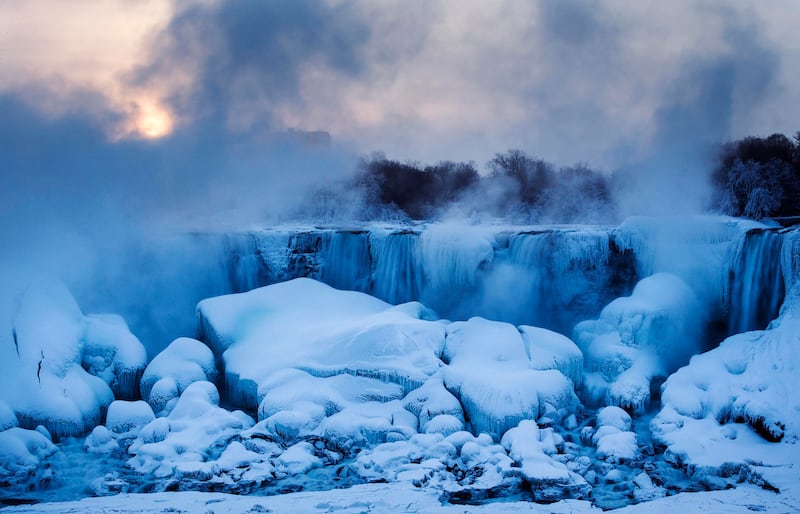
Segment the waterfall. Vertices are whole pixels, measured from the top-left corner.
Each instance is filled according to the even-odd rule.
[[[323,241],[321,252],[321,265],[319,275],[320,280],[338,289],[346,289],[369,292],[372,263],[368,235],[367,231],[332,231]]]
[[[746,235],[739,247],[731,276],[731,294],[729,316],[729,334],[741,333],[752,330],[765,328],[770,321],[776,317],[784,297],[785,291],[780,258],[783,242],[783,236],[777,232],[764,230],[750,230]]]
[[[371,294],[390,303],[402,303],[418,299],[422,284],[417,248],[420,233],[407,230],[389,231],[374,231],[369,234],[369,246],[373,266]]]

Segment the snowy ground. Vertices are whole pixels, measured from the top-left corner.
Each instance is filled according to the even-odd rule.
[[[130,494],[100,498],[89,498],[74,502],[50,503],[28,506],[9,507],[0,511],[6,513],[142,513],[189,512],[222,514],[227,513],[257,513],[261,512],[284,513],[331,513],[455,513],[524,512],[577,514],[601,511],[586,501],[567,500],[545,505],[522,501],[489,503],[484,505],[454,505],[441,503],[432,491],[417,489],[406,483],[367,484],[341,490],[297,493],[267,497],[239,496],[215,493],[180,492],[176,493]],[[745,486],[725,491],[685,493],[619,509],[613,512],[628,513],[658,513],[691,512],[738,513],[766,512],[785,513],[800,512],[800,498],[796,485],[777,494],[752,486]]]

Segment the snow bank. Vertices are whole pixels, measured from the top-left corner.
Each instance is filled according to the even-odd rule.
[[[152,360],[143,373],[140,384],[141,395],[150,405],[157,414],[164,411],[168,412],[182,392],[191,384],[198,381],[204,381],[215,382],[217,375],[213,353],[206,345],[194,339],[182,337],[175,340]]]
[[[31,287],[23,296],[14,324],[14,336],[18,361],[6,367],[6,372],[14,375],[15,391],[7,396],[7,401],[14,410],[22,427],[33,428],[41,423],[56,437],[82,434],[100,422],[105,409],[113,399],[113,393],[105,381],[90,374],[82,368],[83,354],[84,318],[77,304],[65,287],[58,283],[42,283]]]
[[[541,419],[548,425],[557,424],[580,407],[572,381],[580,381],[582,354],[569,339],[546,330],[478,319],[454,323],[435,320],[435,315],[419,303],[412,302],[394,307],[361,293],[337,290],[311,279],[298,279],[245,293],[203,300],[198,309],[204,336],[221,357],[231,401],[259,413],[257,429],[271,440],[287,446],[300,442],[322,440],[327,450],[344,454],[383,443],[407,440],[419,433],[449,435],[468,428],[478,434],[484,432],[497,439],[524,419]]]
[[[444,328],[441,323],[426,321],[434,315],[418,303],[394,307],[363,293],[336,290],[319,282],[308,279],[297,279],[238,295],[233,295],[205,300],[198,305],[204,337],[220,356],[224,364],[227,389],[234,403],[255,410],[270,388],[272,374],[287,369],[300,369],[320,378],[343,374],[369,377],[400,385],[406,393],[425,382],[442,365],[437,357],[443,341]]]
[[[636,286],[631,296],[616,299],[604,308],[598,320],[580,322],[575,328],[575,340],[583,350],[590,372],[585,385],[588,395],[592,400],[622,407],[632,412],[642,413],[650,401],[650,382],[656,376],[666,376],[699,350],[704,321],[702,308],[693,290],[678,277],[665,273],[659,273],[641,280]]]

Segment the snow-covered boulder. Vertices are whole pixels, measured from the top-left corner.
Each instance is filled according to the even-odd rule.
[[[574,393],[573,383],[559,371],[552,369],[532,369],[525,342],[519,330],[510,324],[486,320],[482,318],[472,318],[465,322],[456,322],[447,326],[447,334],[443,357],[448,365],[443,371],[445,386],[458,397],[475,433],[484,432],[499,440],[506,431],[526,419],[538,419],[546,410],[560,412],[562,416],[577,409],[579,403]]]
[[[584,361],[583,353],[571,339],[563,335],[544,328],[523,325],[519,327],[530,358],[530,368],[540,370],[547,370],[554,369],[559,371],[566,377],[571,379],[577,388],[583,383]]]
[[[208,382],[195,382],[188,386],[179,399],[171,413],[165,418],[155,418],[140,429],[137,437],[128,448],[128,453],[134,456],[128,460],[128,466],[141,473],[154,473],[159,477],[196,478],[207,473],[213,475],[214,471],[208,462],[208,456],[216,448],[225,448],[231,440],[253,425],[253,420],[240,411],[229,411],[219,407],[219,395],[215,386]],[[144,421],[137,416],[137,422]]]
[[[31,285],[22,297],[13,321],[12,337],[14,345],[5,355],[6,361],[3,372],[3,380],[6,385],[0,395],[13,411],[20,427],[32,428],[42,424],[56,439],[66,436],[82,435],[100,423],[115,394],[125,398],[136,397],[137,382],[146,362],[146,350],[120,317],[112,315],[83,315],[75,300],[61,282],[40,280]]]
[[[6,399],[14,411],[21,426],[31,428],[41,424],[55,437],[81,435],[100,423],[106,407],[113,401],[113,393],[104,380],[88,373],[82,366],[84,351],[85,320],[76,302],[65,286],[57,282],[36,284],[28,289],[21,301],[14,323],[14,338],[17,361],[6,366],[6,373],[13,375],[14,394],[8,394]]]
[[[553,442],[545,436],[533,420],[524,420],[516,427],[509,430],[503,437],[501,444],[507,450],[509,455],[519,467],[520,472],[530,486],[536,500],[545,501],[554,501],[567,497],[582,497],[588,494],[591,488],[583,477],[569,470],[566,465],[550,457],[557,452]]]
[[[112,432],[107,427],[100,425],[93,429],[91,433],[85,438],[84,447],[88,453],[99,454],[104,454],[119,450],[120,446]]]
[[[50,439],[37,430],[27,430],[18,427],[14,427],[0,432],[0,484],[5,486],[16,483],[24,479],[38,468],[42,460],[56,452],[57,449]]]
[[[699,350],[704,320],[701,306],[693,290],[678,277],[665,273],[658,273],[639,281],[630,296],[616,299],[602,310],[599,319],[582,322],[575,326],[575,340],[583,351],[589,372],[586,376],[585,389],[593,401],[622,407],[631,412],[642,413],[650,401],[650,382],[656,376],[666,377]]]
[[[182,392],[191,384],[198,381],[205,381],[214,382],[217,376],[213,353],[210,348],[201,342],[190,338],[182,337],[175,340],[154,358],[147,366],[142,376],[140,384],[141,395],[150,405],[155,413],[161,413],[169,405],[173,405]]]
[[[613,464],[634,460],[639,454],[636,435],[632,430],[632,421],[630,416],[624,409],[614,406],[608,406],[599,410],[597,414],[597,426],[591,440],[597,446],[596,453],[597,457]]]
[[[147,403],[141,400],[137,401],[128,401],[118,400],[111,403],[108,409],[105,426],[113,433],[120,436],[126,436],[132,432],[136,433],[146,425],[155,419],[153,411]]]
[[[138,396],[138,383],[147,363],[146,350],[136,336],[132,334],[123,318],[113,314],[99,314],[97,315],[87,315],[84,319],[83,351],[82,366],[91,374],[102,378],[110,387],[116,399],[132,400]]]
[[[419,386],[441,367],[438,357],[444,338],[444,325],[426,320],[434,315],[419,304],[412,303],[394,307],[366,294],[350,291],[340,291],[310,279],[296,279],[240,294],[205,299],[198,306],[202,337],[223,361],[228,395],[235,404],[255,409],[266,391],[262,386],[278,371],[291,368],[301,369],[317,376],[330,376],[344,373],[375,378],[400,385],[407,392]]]

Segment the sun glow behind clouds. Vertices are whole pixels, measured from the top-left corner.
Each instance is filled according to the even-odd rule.
[[[134,130],[134,134],[147,139],[158,139],[170,134],[174,127],[174,121],[172,116],[169,111],[155,103],[144,102],[139,105],[138,113],[133,121]]]

